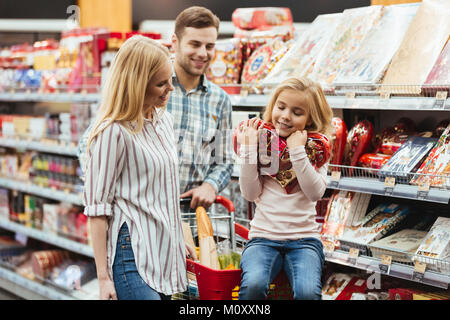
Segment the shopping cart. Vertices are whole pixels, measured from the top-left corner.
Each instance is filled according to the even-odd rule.
[[[187,272],[194,276],[188,277],[189,279],[191,288],[182,295],[182,299],[219,300],[237,300],[241,278],[241,270],[215,270],[200,264],[190,259],[187,259]],[[217,196],[215,202],[224,206],[230,215],[219,215],[209,214],[215,234],[216,242],[221,239],[226,238],[230,239],[233,252],[242,249],[248,239],[249,230],[243,226],[234,221],[234,204],[228,199],[221,196]],[[267,299],[282,299],[287,300],[293,297],[292,290],[285,272],[280,272],[270,286]],[[229,233],[228,237],[215,222],[219,219],[228,219]],[[181,218],[185,221],[192,219],[190,215],[183,213]],[[190,222],[193,227],[193,234],[196,235],[195,228],[191,220]],[[192,290],[192,286],[196,287],[198,291]]]

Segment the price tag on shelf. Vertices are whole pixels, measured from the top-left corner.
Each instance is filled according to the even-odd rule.
[[[26,235],[16,232],[15,236],[15,240],[22,244],[22,245],[26,246],[27,244],[28,237]]]
[[[412,277],[413,282],[414,281],[423,282],[424,278],[424,276],[426,269],[427,265],[428,264],[417,261],[415,261],[414,269]]]
[[[425,200],[427,197],[429,192],[430,184],[431,183],[427,182],[426,183],[418,185],[417,198],[419,200]]]
[[[378,107],[387,107],[389,105],[390,97],[390,92],[385,91],[381,91],[383,92],[380,92],[380,97],[378,103]]]
[[[382,255],[381,257],[381,261],[379,265],[380,273],[384,274],[389,275],[392,261],[392,257],[387,255]]]
[[[386,177],[384,183],[385,195],[390,196],[393,194],[393,190],[395,185],[395,177]]]
[[[339,184],[339,181],[341,176],[341,172],[339,171],[332,171],[331,176],[331,180],[329,184],[331,188],[338,188]]]
[[[240,96],[244,98],[248,97],[249,92],[248,91],[247,89],[241,88],[240,92]]]
[[[447,91],[437,91],[435,99],[435,102],[433,108],[436,109],[443,109],[445,105],[445,101],[446,101],[448,95]]]
[[[344,106],[348,108],[357,108],[358,106],[358,105],[355,99],[356,97],[356,93],[354,92],[346,92],[346,98]]]
[[[355,99],[356,95],[356,93],[352,91],[350,92],[346,92],[346,99]]]
[[[348,257],[347,261],[352,264],[355,265],[358,257],[359,255],[359,249],[354,248],[350,248]]]

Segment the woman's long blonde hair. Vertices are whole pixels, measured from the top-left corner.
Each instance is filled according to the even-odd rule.
[[[169,62],[170,54],[167,48],[152,39],[139,35],[135,35],[124,42],[115,56],[112,63],[102,90],[102,97],[100,106],[94,124],[90,133],[87,148],[89,150],[90,145],[97,135],[114,122],[134,121],[138,123],[136,127],[127,129],[135,133],[142,131],[144,120],[144,100],[149,82],[165,63]],[[150,112],[154,117],[155,108]]]
[[[307,78],[299,78],[293,77],[285,80],[276,87],[271,97],[268,105],[263,115],[263,120],[266,122],[272,123],[272,114],[274,106],[281,92],[288,89],[297,91],[305,94],[306,96],[307,106],[309,113],[310,120],[308,125],[304,128],[309,132],[319,132],[324,134],[330,139],[333,133],[332,121],[333,113],[327,101],[320,85],[317,83]]]

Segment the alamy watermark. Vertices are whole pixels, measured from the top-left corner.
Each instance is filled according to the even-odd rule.
[[[66,13],[70,15],[67,19],[66,21],[66,25],[67,29],[71,29],[76,28],[80,26],[80,7],[76,5],[71,5],[67,7],[66,12]]]

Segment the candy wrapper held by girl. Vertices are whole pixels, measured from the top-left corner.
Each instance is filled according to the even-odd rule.
[[[215,270],[220,270],[220,266],[218,258],[217,250],[215,242],[213,236],[214,235],[212,225],[207,213],[203,207],[198,207],[196,210],[196,216],[198,232],[199,245],[200,249],[199,256],[200,264]]]
[[[263,122],[263,128],[259,137],[258,152],[258,168],[261,174],[262,169],[271,167],[271,163],[270,159],[272,152],[276,152],[278,157],[279,165],[277,172],[269,175],[283,187],[288,194],[293,193],[298,183],[295,172],[290,161],[289,151],[287,145],[286,139],[277,135],[274,125],[270,123],[264,122],[261,119],[258,126]],[[310,132],[308,136],[305,148],[308,157],[312,165],[317,169],[321,167],[329,160],[331,153],[331,145],[328,139],[324,134]],[[235,153],[239,155],[240,146],[237,141],[237,133],[244,124],[246,120],[241,122],[233,132],[233,145]],[[259,152],[265,148],[268,152]],[[272,144],[278,142],[277,146]]]

